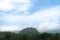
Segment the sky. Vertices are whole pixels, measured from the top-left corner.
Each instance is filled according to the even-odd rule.
[[[60,29],[60,0],[0,0],[0,31],[17,31],[18,30],[19,31],[25,28],[30,27],[36,28],[39,32],[44,32],[48,30],[53,30]]]

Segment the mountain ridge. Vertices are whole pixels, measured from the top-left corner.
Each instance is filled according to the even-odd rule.
[[[19,33],[22,34],[39,34],[39,33],[36,28],[29,27],[31,28],[26,28],[20,31]]]

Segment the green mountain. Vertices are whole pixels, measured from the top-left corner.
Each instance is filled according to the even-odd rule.
[[[37,28],[35,28],[29,27],[31,28],[26,28],[20,31],[19,33],[22,34],[39,34],[39,32],[35,29]]]

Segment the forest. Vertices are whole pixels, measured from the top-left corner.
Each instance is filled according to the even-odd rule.
[[[37,34],[22,34],[18,33],[6,32],[0,32],[0,40],[60,40],[60,33],[46,33],[48,32]]]

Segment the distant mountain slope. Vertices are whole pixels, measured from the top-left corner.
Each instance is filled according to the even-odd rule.
[[[26,28],[19,32],[19,33],[24,34],[39,34],[39,32],[35,29],[37,28],[31,28],[33,27],[30,28]]]
[[[46,32],[50,33],[60,33],[60,29],[55,29],[57,30],[50,30]]]

